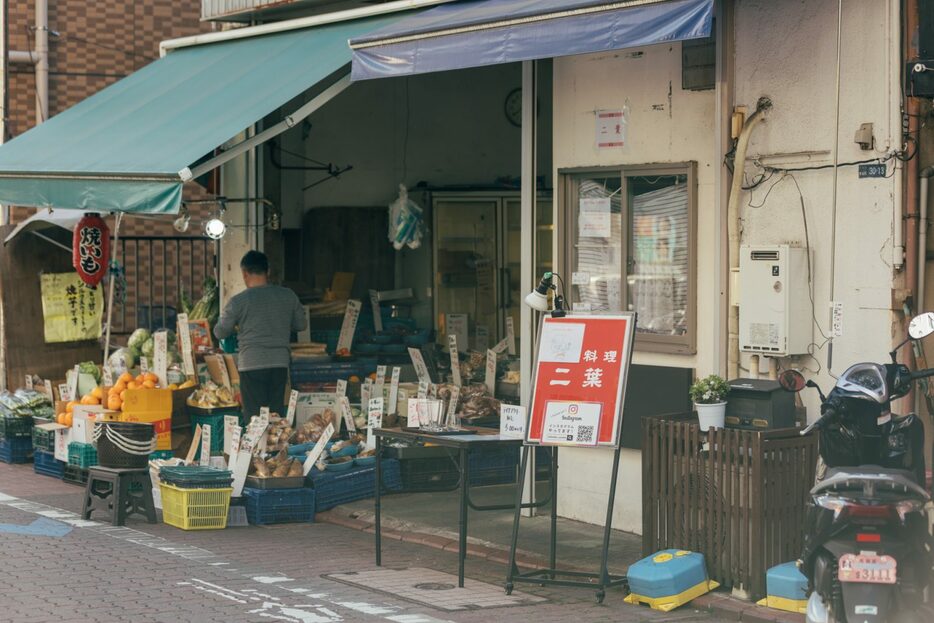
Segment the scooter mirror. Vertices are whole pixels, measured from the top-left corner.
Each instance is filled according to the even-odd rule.
[[[795,370],[787,370],[781,373],[778,380],[783,389],[790,392],[798,392],[802,390],[806,387],[806,381],[803,375],[799,372]]]
[[[934,333],[934,312],[927,312],[913,318],[910,322],[908,330],[909,336],[913,339],[918,340]]]

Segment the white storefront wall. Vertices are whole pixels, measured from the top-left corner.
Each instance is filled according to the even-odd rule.
[[[716,91],[681,91],[681,45],[673,44],[628,51],[556,59],[554,67],[554,170],[576,167],[697,161],[697,355],[685,356],[636,352],[633,363],[696,368],[698,375],[721,372],[715,330],[718,306],[716,271],[721,270],[716,241],[720,215],[716,201],[722,155],[716,152]],[[789,168],[830,163],[833,146],[837,3],[789,0],[739,0],[735,7],[735,104],[754,110],[759,96],[770,96],[774,107],[766,122],[755,131],[748,156],[761,156],[772,166]],[[895,316],[891,313],[893,204],[901,174],[886,179],[858,180],[855,166],[839,169],[836,254],[836,298],[845,305],[845,334],[834,343],[834,372],[858,360],[883,360],[892,344]],[[851,140],[860,123],[873,122],[878,150],[899,145],[897,74],[899,62],[891,41],[898,15],[889,13],[897,2],[857,0],[846,3],[844,18],[839,160],[845,162],[877,156],[860,150]],[[565,450],[560,454],[559,513],[563,516],[602,525],[605,515],[613,452],[602,450]],[[743,243],[805,245],[799,195],[791,179],[783,180],[760,206],[770,185],[781,177],[777,175],[742,201]],[[815,314],[826,332],[829,296],[832,170],[795,173],[804,197],[814,258]],[[641,452],[623,449],[613,525],[617,528],[641,533]],[[594,110],[620,108],[628,102],[631,112],[628,148],[598,152],[594,146]],[[817,361],[804,357],[782,362],[818,370]],[[824,369],[821,375],[809,374],[829,389],[831,382]],[[815,396],[808,396],[809,416],[816,414]],[[815,354],[824,366],[825,350]],[[824,341],[815,329],[815,343]],[[724,208],[728,189],[722,189]]]

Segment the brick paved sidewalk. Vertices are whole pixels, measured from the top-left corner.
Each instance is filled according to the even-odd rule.
[[[666,614],[624,604],[622,590],[609,591],[604,605],[595,605],[591,591],[521,586],[523,593],[546,599],[538,604],[462,611],[449,611],[404,600],[389,594],[325,577],[374,571],[372,534],[323,523],[237,528],[220,531],[186,532],[164,525],[133,521],[124,529],[74,520],[81,504],[82,489],[33,473],[31,466],[0,465],[0,560],[4,560],[3,589],[0,593],[0,621],[31,623],[80,621],[114,623],[283,621],[299,623],[380,622],[406,623],[479,622],[493,619],[544,623],[573,620],[582,622],[693,621],[722,620],[719,616],[686,608]],[[416,544],[388,539],[384,546],[384,566],[395,569],[418,568],[456,574],[456,554]],[[502,564],[468,558],[468,577],[492,584],[499,599],[504,571]],[[15,534],[40,518],[55,528],[48,534]]]

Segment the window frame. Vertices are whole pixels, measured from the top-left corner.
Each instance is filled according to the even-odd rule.
[[[630,206],[631,199],[628,179],[633,177],[686,175],[688,191],[688,285],[687,333],[681,336],[659,335],[636,332],[635,349],[642,352],[691,355],[696,354],[697,315],[697,164],[694,160],[688,162],[591,167],[565,168],[558,170],[557,208],[554,221],[561,224],[560,238],[555,249],[557,266],[569,287],[576,251],[579,180],[590,177],[620,176],[621,192],[626,198],[626,217],[622,224],[622,234],[620,260],[621,285],[620,289],[621,305],[624,310],[629,306],[629,289],[626,284],[631,260],[632,214]],[[571,291],[565,294],[570,299]]]

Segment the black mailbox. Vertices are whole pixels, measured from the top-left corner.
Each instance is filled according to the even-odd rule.
[[[783,389],[777,381],[770,380],[741,378],[729,381],[730,392],[727,398],[726,416],[725,421],[726,427],[750,430],[762,430],[782,428],[790,428],[795,426],[795,395]]]

